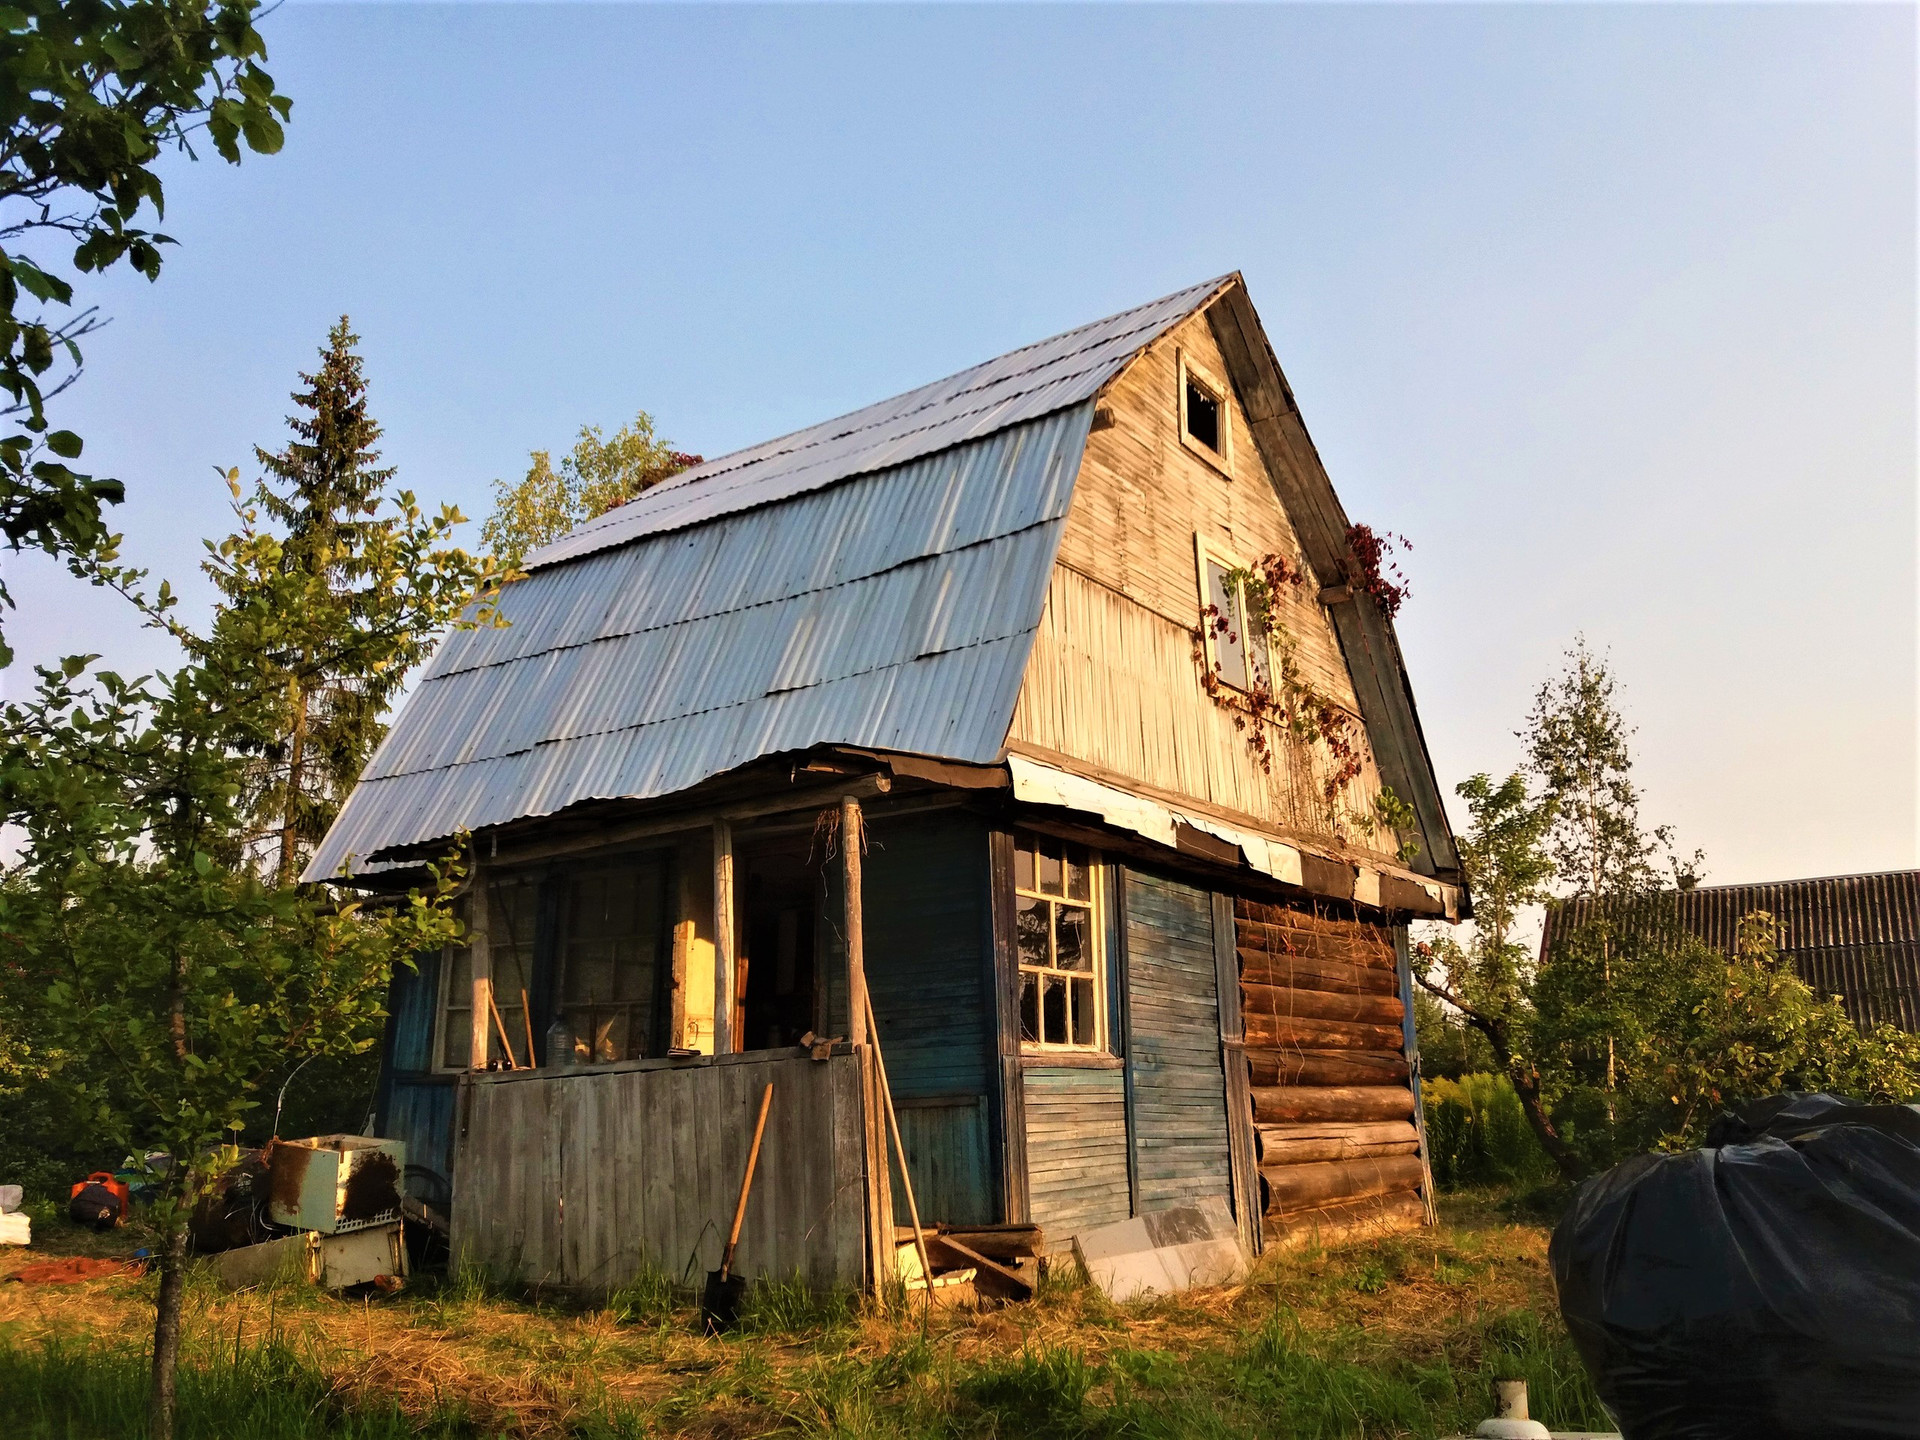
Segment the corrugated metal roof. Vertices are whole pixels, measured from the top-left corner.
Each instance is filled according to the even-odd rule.
[[[307,870],[314,877],[338,874],[344,860],[601,799],[665,796],[763,756],[837,743],[983,763],[998,759],[1031,645],[1092,413],[1087,404],[958,448],[796,498],[773,513],[738,514],[694,530],[664,534],[538,571],[508,589],[501,604],[510,628],[456,631],[446,639]]]
[[[1708,886],[1661,895],[1660,914],[1718,949],[1732,954],[1741,920],[1757,911],[1769,912],[1780,926],[1780,948],[1807,982],[1822,994],[1839,994],[1856,1024],[1891,1023],[1920,1032],[1920,872],[1911,870],[1740,885]],[[1555,942],[1595,916],[1596,904],[1584,899],[1550,904],[1542,948],[1550,956]]]
[[[501,601],[508,628],[456,631],[446,637],[305,873],[326,879],[390,851],[595,800],[663,797],[763,757],[835,743],[982,763],[998,760],[1021,683],[1098,392],[1142,348],[1219,293],[1228,276],[1009,354],[894,399],[689,470],[535,554]]]
[[[898,465],[1091,399],[1146,344],[1207,302],[1235,277],[1224,276],[1023,348],[909,392],[760,445],[703,462],[528,557],[527,568],[536,569],[649,535],[684,527],[792,497],[860,473]]]

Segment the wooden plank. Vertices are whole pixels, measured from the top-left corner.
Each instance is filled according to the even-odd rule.
[[[997,1084],[991,1099],[997,1132],[1002,1219],[1012,1223],[1032,1219],[1027,1147],[1028,1120],[1019,1028],[1019,975],[1015,923],[1013,877],[1013,835],[998,827],[988,833],[988,936],[991,971],[989,978],[994,1005],[993,1014],[994,1060]]]
[[[1378,1122],[1309,1122],[1255,1126],[1256,1154],[1264,1164],[1267,1152],[1274,1146],[1322,1141],[1361,1146],[1390,1143],[1403,1143],[1415,1137],[1414,1128],[1406,1121],[1382,1121]],[[1339,1155],[1324,1158],[1347,1158]]]
[[[1264,1234],[1257,1218],[1261,1210],[1253,1131],[1250,1072],[1245,1052],[1235,922],[1230,894],[1217,893],[1211,898],[1222,1061],[1225,1073],[1229,1147],[1235,1211],[1243,1242],[1251,1255],[1259,1254]]]
[[[1310,1051],[1289,1049],[1248,1048],[1246,1058],[1254,1085],[1337,1086],[1390,1084],[1407,1080],[1410,1072],[1405,1056],[1395,1051],[1374,1052],[1347,1050]]]
[[[1255,1118],[1260,1125],[1309,1121],[1357,1121],[1410,1119],[1415,1112],[1411,1090],[1399,1086],[1335,1087],[1298,1087],[1262,1086],[1253,1088]]]
[[[1385,966],[1351,964],[1342,959],[1330,959],[1298,953],[1280,954],[1269,951],[1241,948],[1238,952],[1241,979],[1248,983],[1279,987],[1303,987],[1338,993],[1397,994],[1397,983],[1392,969]]]
[[[714,1055],[729,1054],[737,1048],[732,1032],[735,980],[735,927],[734,864],[731,823],[717,817],[712,823],[713,889],[715,951],[714,972]]]

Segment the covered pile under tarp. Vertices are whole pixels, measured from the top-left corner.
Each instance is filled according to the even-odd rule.
[[[1865,1106],[1817,1094],[1776,1096],[1721,1118],[1700,1151],[1635,1158],[1584,1184],[1552,1237],[1550,1257],[1564,1318],[1605,1402],[1618,1418],[1625,1440],[1728,1440],[1920,1436],[1920,1106]]]

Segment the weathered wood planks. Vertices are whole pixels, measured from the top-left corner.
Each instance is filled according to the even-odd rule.
[[[1256,1155],[1261,1166],[1368,1158],[1381,1155],[1418,1154],[1418,1136],[1414,1125],[1404,1121],[1381,1122],[1316,1122],[1254,1126]]]
[[[1268,1192],[1267,1214],[1282,1215],[1338,1202],[1372,1197],[1416,1189],[1424,1173],[1417,1153],[1403,1153],[1371,1158],[1263,1165],[1261,1175]]]
[[[1248,982],[1242,979],[1243,1013],[1273,1017],[1294,1017],[1335,1020],[1399,1027],[1404,1015],[1404,1005],[1397,995],[1346,993],[1296,986],[1286,987]]]
[[[467,1124],[455,1161],[453,1242],[459,1254],[523,1282],[588,1293],[604,1293],[649,1264],[686,1283],[717,1265],[762,1090],[770,1080],[776,1091],[736,1262],[743,1274],[801,1275],[812,1285],[859,1285],[863,1274],[863,1127],[857,1057],[843,1053],[822,1061],[779,1054],[632,1064],[604,1071],[507,1073],[467,1078]]]

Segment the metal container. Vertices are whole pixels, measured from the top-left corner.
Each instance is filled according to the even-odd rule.
[[[276,1141],[266,1153],[270,1218],[278,1224],[328,1234],[340,1234],[398,1221],[405,1158],[405,1142],[361,1136],[331,1135],[291,1141]]]

